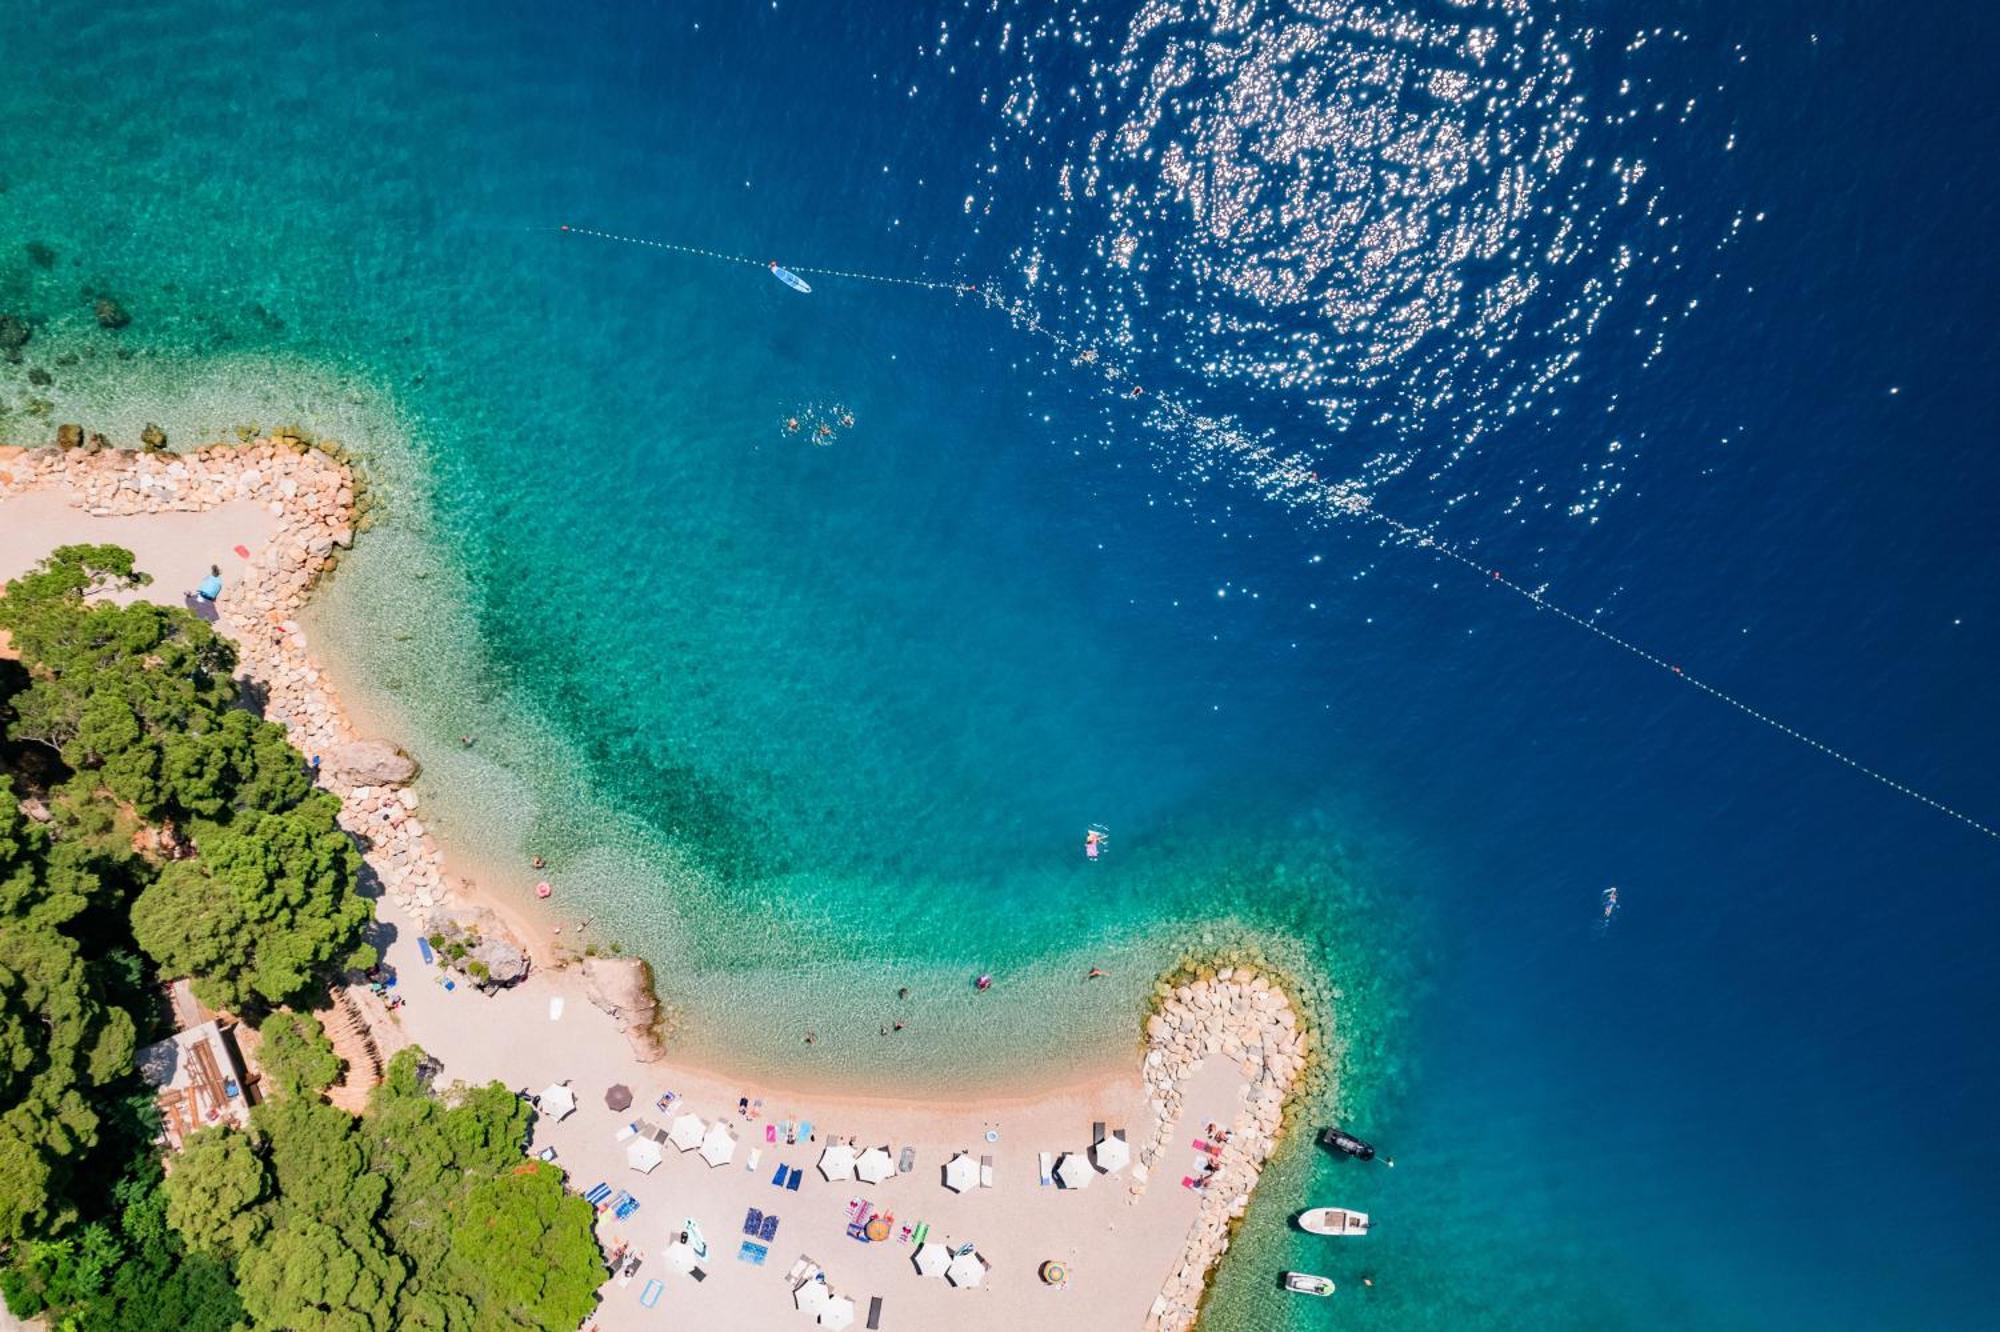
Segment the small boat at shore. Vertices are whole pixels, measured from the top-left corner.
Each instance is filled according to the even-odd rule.
[[[1376,1153],[1372,1145],[1337,1127],[1323,1128],[1318,1136],[1319,1144],[1331,1151],[1365,1161],[1374,1159]]]
[[[801,294],[810,294],[812,289],[809,284],[789,270],[772,261],[768,266],[770,271],[777,279]]]
[[[1334,1293],[1336,1287],[1334,1281],[1324,1276],[1314,1274],[1288,1271],[1283,1274],[1282,1282],[1285,1289],[1292,1292],[1320,1297],[1327,1297]]]
[[[1370,1217],[1365,1213],[1334,1207],[1321,1207],[1302,1212],[1298,1218],[1300,1228],[1310,1234],[1329,1236],[1351,1236],[1368,1234]]]

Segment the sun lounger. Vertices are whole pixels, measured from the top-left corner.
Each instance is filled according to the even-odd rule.
[[[607,1183],[600,1182],[583,1195],[586,1201],[593,1205],[597,1205],[610,1197],[612,1190]]]
[[[785,1188],[791,1191],[798,1191],[802,1178],[802,1171],[798,1168],[790,1168]]]
[[[867,1329],[879,1329],[883,1305],[883,1297],[871,1297],[869,1311],[866,1323]]]
[[[912,1241],[916,1245],[920,1246],[925,1242],[929,1232],[928,1223],[919,1221],[916,1226]]]
[[[746,1235],[756,1238],[763,1220],[763,1212],[753,1207],[747,1210],[743,1226],[743,1230]]]
[[[1039,1182],[1042,1186],[1050,1186],[1053,1182],[1053,1169],[1055,1158],[1055,1153],[1045,1151],[1038,1154]]]
[[[765,1215],[757,1238],[766,1242],[774,1241],[779,1225],[779,1219],[775,1214]]]
[[[637,1135],[639,1130],[636,1123],[627,1123],[614,1133],[614,1142],[622,1142]]]
[[[432,964],[435,959],[433,951],[426,937],[419,935],[417,941],[420,957],[425,964]]]
[[[898,1173],[911,1173],[914,1169],[916,1162],[916,1153],[914,1147],[906,1146],[901,1151],[898,1164]]]
[[[639,1301],[642,1307],[650,1308],[655,1306],[658,1302],[664,1289],[663,1281],[656,1279],[651,1279],[645,1286]]]
[[[795,1289],[806,1279],[808,1271],[814,1266],[806,1255],[801,1255],[788,1270],[786,1276],[786,1281],[788,1285]]]
[[[980,1187],[985,1188],[994,1188],[994,1159],[992,1155],[982,1155],[980,1159]]]
[[[765,1246],[745,1239],[740,1243],[737,1256],[738,1260],[756,1266],[762,1266],[768,1257],[768,1250]]]

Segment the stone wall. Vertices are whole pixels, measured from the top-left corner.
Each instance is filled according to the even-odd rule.
[[[1156,1299],[1144,1325],[1146,1332],[1182,1332],[1194,1325],[1212,1268],[1229,1246],[1232,1221],[1244,1215],[1251,1193],[1281,1131],[1285,1101],[1307,1066],[1311,1045],[1284,990],[1263,975],[1244,968],[1223,967],[1212,976],[1181,983],[1161,998],[1159,1011],[1147,1019],[1143,1075],[1156,1119],[1152,1137],[1141,1147],[1131,1190],[1135,1197],[1149,1185],[1151,1173],[1188,1129],[1178,1121],[1184,1104],[1181,1088],[1210,1057],[1234,1061],[1248,1082],[1242,1106],[1229,1126],[1229,1139],[1204,1190],[1180,1260]]]

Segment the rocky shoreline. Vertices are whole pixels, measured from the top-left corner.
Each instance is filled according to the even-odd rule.
[[[321,759],[320,784],[342,798],[341,824],[360,842],[369,872],[382,893],[429,932],[475,941],[464,957],[479,964],[475,978],[503,983],[526,974],[528,951],[495,913],[453,888],[440,847],[420,818],[416,763],[393,745],[357,732],[326,674],[311,657],[307,637],[296,617],[317,582],[355,539],[364,487],[337,447],[288,435],[206,446],[186,453],[115,449],[73,427],[64,427],[57,448],[0,451],[0,499],[43,489],[57,490],[82,512],[102,516],[202,511],[240,500],[262,505],[277,522],[277,535],[254,558],[231,570],[217,605],[219,625],[238,647],[238,676],[260,695],[262,715],[287,727],[295,747]],[[608,961],[592,986],[643,1058],[659,1057],[651,1026],[657,1005],[634,989],[634,979]]]
[[[1243,1216],[1258,1178],[1282,1131],[1286,1101],[1310,1062],[1312,1046],[1284,989],[1265,975],[1243,967],[1222,967],[1213,974],[1172,987],[1147,1022],[1143,1076],[1156,1118],[1153,1138],[1141,1147],[1131,1191],[1135,1198],[1150,1184],[1150,1174],[1188,1127],[1179,1123],[1183,1100],[1180,1089],[1210,1057],[1234,1061],[1248,1082],[1242,1108],[1228,1127],[1229,1137],[1206,1184],[1179,1263],[1167,1279],[1144,1324],[1146,1332],[1183,1332],[1196,1322],[1210,1274],[1230,1244],[1234,1223]]]

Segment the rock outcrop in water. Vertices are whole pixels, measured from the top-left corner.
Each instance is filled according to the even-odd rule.
[[[367,787],[401,785],[412,782],[420,771],[417,763],[393,744],[378,740],[355,740],[336,746],[325,754],[323,764],[336,778],[350,785]]]
[[[594,1005],[616,1019],[635,1056],[644,1063],[658,1060],[663,1054],[654,1032],[660,1006],[654,994],[650,968],[639,958],[590,956],[585,958],[582,967],[587,996]]]

